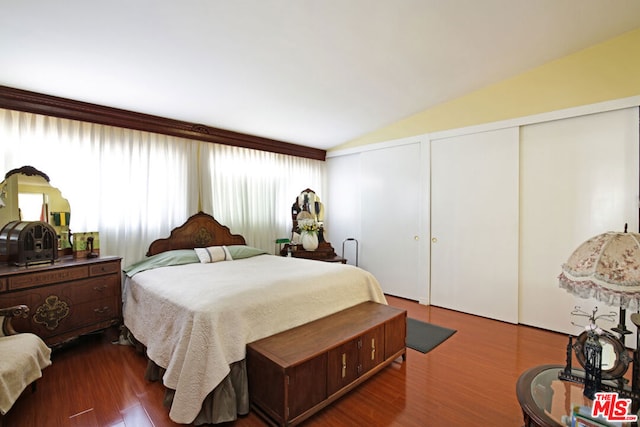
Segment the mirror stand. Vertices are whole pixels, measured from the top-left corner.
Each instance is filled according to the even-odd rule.
[[[292,225],[290,243],[285,244],[279,253],[283,256],[290,256],[330,262],[336,262],[347,263],[344,258],[337,256],[333,247],[326,239],[326,235],[324,225],[324,206],[319,197],[312,189],[307,188],[298,195],[291,207]],[[302,243],[302,236],[305,231],[316,235],[317,239],[317,247],[314,249],[305,249]]]

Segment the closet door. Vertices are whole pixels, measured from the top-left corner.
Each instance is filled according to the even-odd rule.
[[[485,317],[516,323],[518,319],[518,171],[519,152],[517,127],[431,141],[431,304]]]
[[[424,217],[428,186],[425,188],[421,164],[421,157],[424,153],[420,141],[363,152],[361,156],[361,237],[359,244],[361,249],[360,266],[374,274],[387,294],[425,302],[427,297],[428,287],[425,271],[428,271],[428,257],[424,249],[426,242],[421,239],[427,223]]]
[[[638,108],[632,108],[525,126],[521,130],[521,298],[520,323],[576,335],[581,330],[570,323],[582,319],[572,319],[570,313],[577,304],[588,311],[598,305],[598,313],[618,312],[617,308],[608,307],[594,299],[580,299],[559,288],[557,278],[561,271],[561,266],[578,246],[589,238],[608,231],[624,231],[624,224],[629,223],[629,231],[638,231],[639,168],[638,163]],[[616,325],[603,322],[602,327],[608,329]]]
[[[356,245],[352,242],[346,242],[343,249],[343,242],[348,238],[360,238],[361,218],[360,200],[361,196],[360,181],[360,164],[361,160],[360,153],[326,158],[327,169],[327,196],[322,196],[326,211],[325,216],[326,238],[332,245],[337,254],[346,258],[348,264],[355,265],[356,261]]]

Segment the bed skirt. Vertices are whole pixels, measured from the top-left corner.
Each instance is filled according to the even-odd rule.
[[[191,424],[195,425],[214,424],[233,421],[240,416],[248,415],[250,409],[246,363],[244,359],[230,365],[230,373],[208,394],[203,403],[200,411]],[[136,349],[147,357],[148,362],[144,378],[150,381],[162,381],[165,369],[157,364],[146,356],[146,348],[126,330],[127,339]],[[170,409],[175,391],[165,387],[164,405]]]
[[[230,367],[231,371],[215,389],[206,397],[201,409],[197,416],[193,422],[194,425],[213,424],[236,420],[238,415],[245,415],[249,413],[249,403],[248,386],[245,360],[233,363]],[[161,381],[165,370],[164,368],[160,367],[151,360],[148,360],[147,369],[145,373],[145,379],[152,381]],[[166,389],[164,399],[164,405],[170,409],[175,391],[171,389]]]

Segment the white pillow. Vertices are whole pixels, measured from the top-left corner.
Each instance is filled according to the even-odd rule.
[[[233,259],[229,251],[226,246],[210,246],[212,247],[200,248],[196,248],[194,249],[201,263],[210,263],[222,261],[229,261]]]

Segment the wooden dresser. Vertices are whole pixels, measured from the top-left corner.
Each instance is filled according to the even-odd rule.
[[[19,318],[12,319],[16,330],[22,332],[32,332],[39,336],[50,346],[57,346],[77,336],[103,329],[121,322],[122,318],[121,283],[121,259],[117,257],[104,257],[89,259],[74,259],[70,257],[63,257],[53,264],[43,264],[26,267],[20,267],[5,265],[0,266],[0,307],[7,307],[25,303],[30,309],[27,319]]]
[[[247,348],[247,369],[251,407],[269,423],[282,426],[297,424],[331,403],[366,380],[399,357],[406,355],[406,311],[373,302],[366,302],[334,314],[249,344]]]

